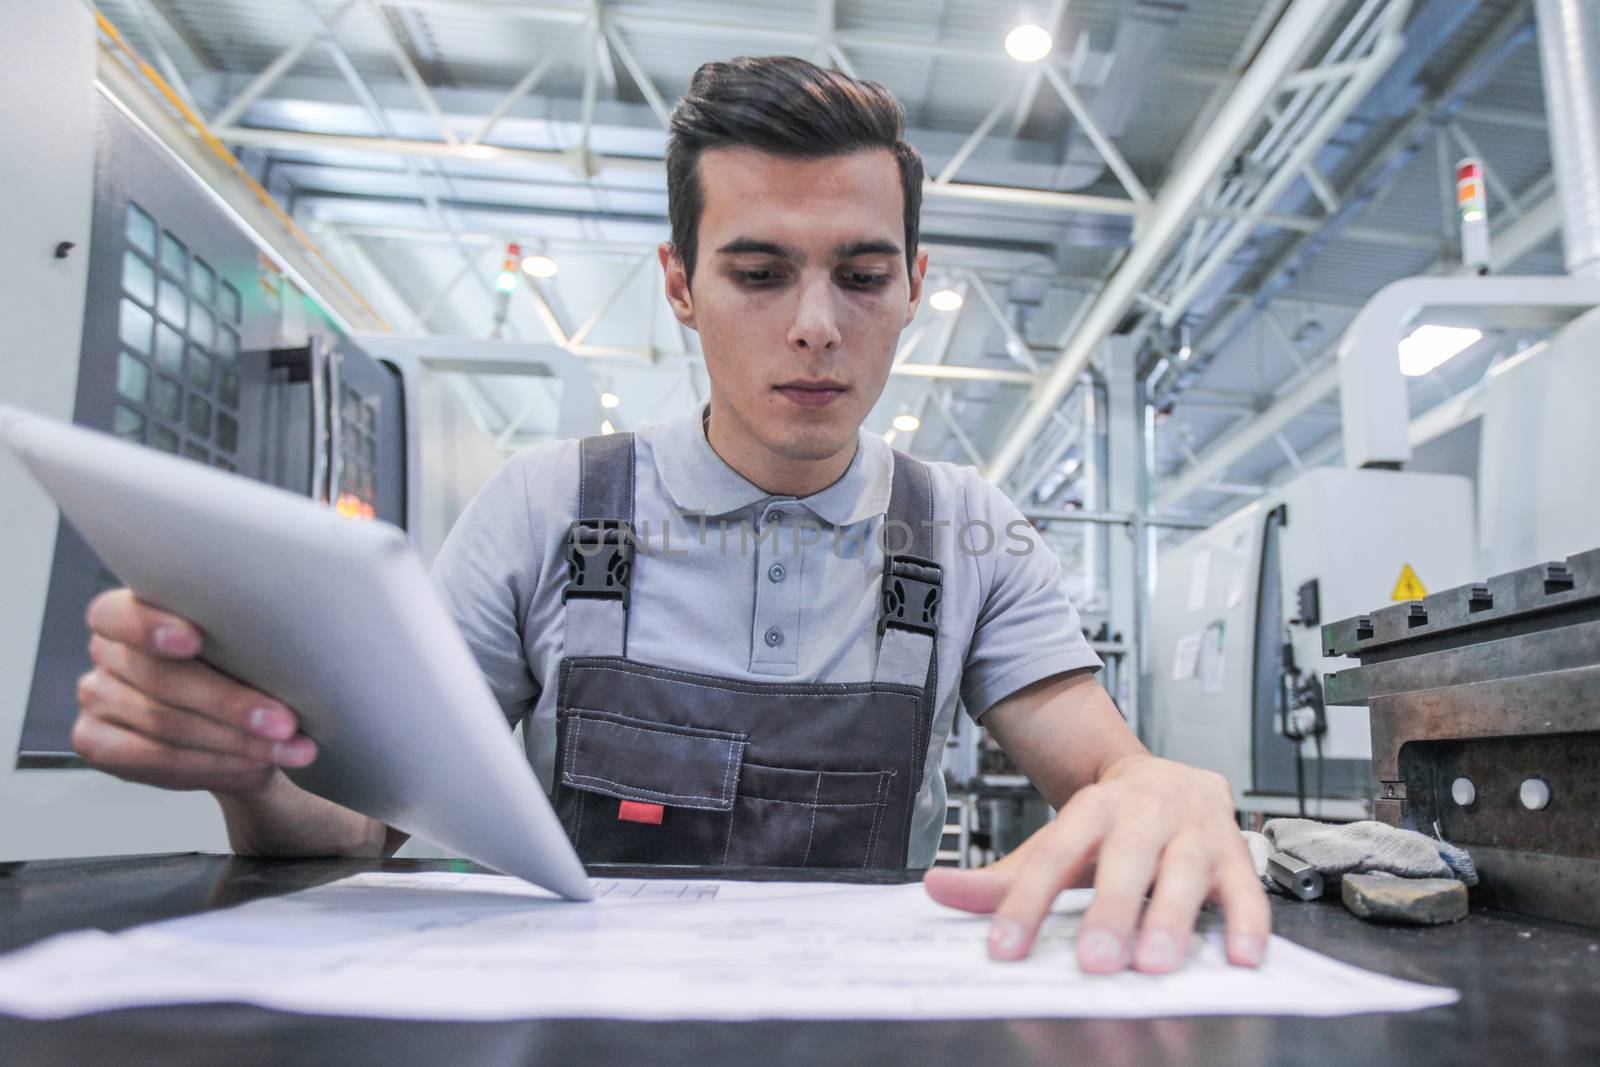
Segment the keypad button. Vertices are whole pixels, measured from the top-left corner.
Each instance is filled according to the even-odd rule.
[[[163,376],[157,376],[153,387],[151,403],[157,415],[173,423],[177,423],[182,417],[182,390],[178,383]]]
[[[130,300],[123,299],[120,304],[119,327],[119,339],[137,353],[146,354],[150,353],[153,321],[149,313]]]
[[[190,383],[199,389],[208,391],[211,387],[213,364],[211,357],[198,347],[191,345],[188,349],[187,376]]]
[[[130,251],[124,253],[123,268],[123,287],[126,292],[142,304],[148,307],[154,303],[155,295],[155,272],[153,267],[137,254]]]
[[[148,255],[154,255],[156,248],[156,228],[153,218],[136,204],[129,202],[127,206],[125,232],[128,242]]]
[[[186,279],[188,272],[188,260],[186,247],[170,233],[163,232],[161,238],[159,260],[164,271],[181,280]]]
[[[120,438],[142,443],[146,421],[142,414],[122,404],[117,404],[114,410],[113,431]]]
[[[149,429],[148,442],[151,446],[168,453],[177,453],[179,449],[179,437],[174,431],[158,424],[152,424]]]
[[[215,285],[215,274],[202,258],[196,256],[191,260],[190,269],[190,290],[199,299],[209,303],[214,299]]]
[[[147,400],[150,375],[144,363],[126,353],[120,353],[118,358],[117,379],[117,391],[121,396],[140,404]]]
[[[210,404],[202,397],[191,392],[187,399],[187,417],[186,421],[188,432],[193,436],[203,439],[210,437],[212,409]]]
[[[187,294],[180,284],[168,278],[162,278],[158,287],[157,306],[158,313],[168,322],[181,329],[186,326],[188,313],[188,301]]]
[[[156,346],[155,357],[159,367],[174,374],[182,373],[183,365],[184,342],[181,334],[164,323],[156,323],[155,342]]]

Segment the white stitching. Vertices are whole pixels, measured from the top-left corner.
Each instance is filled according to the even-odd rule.
[[[682,732],[685,730],[700,731],[704,728],[691,727],[676,729],[665,728],[675,724],[663,724],[648,726],[638,726],[614,721],[610,716],[620,714],[613,712],[603,712],[596,709],[583,709],[574,707],[568,709],[571,719],[586,719],[612,727],[644,733],[681,737],[693,741],[703,741],[717,744],[738,745],[747,743],[746,739],[736,731],[720,731],[734,736],[720,737],[705,736],[698,732]],[[703,734],[709,734],[715,732],[707,730]],[[591,714],[582,714],[589,710]]]
[[[802,858],[801,867],[807,866],[815,832],[817,808],[820,802],[820,788],[822,781],[822,773],[818,772],[816,778],[816,784],[811,813],[811,820],[807,845]]]
[[[773,803],[812,808],[856,808],[879,807],[883,806],[883,801],[840,803],[828,803],[797,801],[755,796],[746,794],[737,798],[754,803]]]
[[[729,787],[735,752],[743,750],[747,742],[724,739],[703,738],[671,731],[638,727],[597,718],[591,720],[616,728],[647,734],[672,736],[727,746],[723,790],[720,795],[683,795],[636,786],[593,775],[579,774],[572,769],[577,754],[579,726],[586,716],[570,715],[569,747],[564,769],[564,777],[572,782],[581,781],[606,785],[633,792],[671,800],[699,800],[731,805],[733,799]]]
[[[574,827],[574,835],[573,844],[576,851],[580,839],[584,813],[587,803],[587,798],[579,795],[576,799],[577,816]],[[568,743],[568,763],[570,764],[572,757],[572,752],[576,747],[576,739],[578,727],[581,722],[579,718],[571,718],[572,728],[569,732]]]
[[[876,848],[878,832],[881,824],[883,809],[886,805],[883,798],[887,783],[893,776],[895,772],[880,772],[877,806],[879,810],[875,816],[869,836],[867,855],[861,867],[866,868],[872,860]]]
[[[633,799],[633,794],[646,795],[652,798],[673,801],[705,801],[718,806],[708,810],[728,810],[721,805],[731,804],[733,798],[725,796],[682,795],[640,787],[596,776],[568,772],[566,779],[570,784],[583,783],[612,786],[616,789],[625,791],[618,799]],[[697,805],[684,804],[680,806],[693,807]]]

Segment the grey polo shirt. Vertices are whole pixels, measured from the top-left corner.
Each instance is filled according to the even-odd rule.
[[[856,454],[843,477],[819,493],[803,498],[770,495],[735,472],[711,449],[703,430],[701,409],[636,432],[635,522],[641,542],[632,578],[627,651],[631,659],[748,681],[862,682],[874,676],[884,536],[898,549],[896,530],[882,530],[891,486],[892,450],[880,436],[861,430]],[[945,789],[940,764],[958,702],[975,718],[1024,686],[1050,676],[1102,665],[1081,634],[1078,614],[1059,586],[1059,563],[1007,497],[970,467],[930,463],[938,563],[943,567],[935,715],[908,853],[913,867],[932,864],[945,819]],[[551,788],[555,750],[556,684],[563,647],[564,542],[577,506],[579,442],[560,439],[519,452],[493,476],[459,519],[435,562],[434,578],[510,722],[525,721],[530,759],[542,785]]]

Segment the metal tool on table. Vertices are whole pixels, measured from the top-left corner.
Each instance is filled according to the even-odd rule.
[[[1311,865],[1286,852],[1276,851],[1269,855],[1267,862],[1267,874],[1292,895],[1303,901],[1310,901],[1320,898],[1324,890],[1324,877]]]
[[[1482,879],[1474,898],[1495,908],[1600,925],[1600,601],[1600,548],[1558,562],[1531,567],[1324,626],[1325,654],[1356,657],[1361,666],[1323,676],[1329,705],[1366,705],[1370,711],[1377,819],[1433,835],[1470,849]]]

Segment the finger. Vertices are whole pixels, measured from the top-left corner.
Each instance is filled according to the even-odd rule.
[[[1214,857],[1197,837],[1185,835],[1171,841],[1162,852],[1155,888],[1145,914],[1133,958],[1135,968],[1146,973],[1166,973],[1175,970],[1186,956],[1197,914],[1214,881]]]
[[[198,654],[202,646],[202,636],[198,628],[186,620],[138,601],[129,589],[118,589],[105,592],[94,598],[87,609],[86,620],[91,630],[105,637],[148,653],[170,658],[188,658]]]
[[[988,866],[976,869],[930,868],[925,872],[923,883],[926,890],[937,903],[969,912],[986,914],[994,911],[1010,887],[1039,836],[1036,832],[1007,854]]]
[[[1041,925],[1061,890],[1074,883],[1090,863],[1110,820],[1098,788],[1092,786],[1080,791],[1052,824],[1036,835],[1037,841],[1024,860],[1008,892],[996,908],[988,943],[990,956],[997,959],[1020,959],[1030,952]]]
[[[313,761],[316,754],[314,743],[307,737],[295,737],[279,742],[246,734],[197,713],[163,704],[102,669],[96,669],[80,679],[78,691],[79,703],[85,713],[171,747],[232,755],[258,763],[301,768]]]
[[[72,732],[73,747],[91,766],[129,781],[180,790],[209,790],[219,792],[242,792],[263,786],[277,770],[273,766],[224,754],[172,748],[92,716],[80,716]]]
[[[1215,895],[1224,913],[1227,930],[1227,952],[1229,960],[1235,965],[1251,967],[1259,966],[1265,959],[1271,928],[1270,903],[1246,853],[1225,863],[1218,873]]]
[[[982,914],[992,913],[998,906],[1009,889],[1013,879],[1009,873],[998,869],[998,864],[987,868],[968,870],[960,870],[949,868],[929,868],[924,877],[923,884],[930,897],[939,904],[965,911]]]
[[[1162,851],[1167,842],[1166,833],[1158,823],[1145,819],[1139,822],[1123,821],[1116,826],[1101,845],[1094,884],[1094,898],[1083,919],[1078,940],[1079,968],[1088,973],[1111,973],[1123,969],[1129,961],[1133,937],[1146,894],[1154,880]]]
[[[280,703],[238,683],[205,664],[193,660],[177,661],[151,656],[127,645],[96,634],[90,638],[89,651],[91,661],[161,703],[189,710],[208,717],[228,727],[274,741],[283,741],[294,737],[299,727],[298,718]]]

